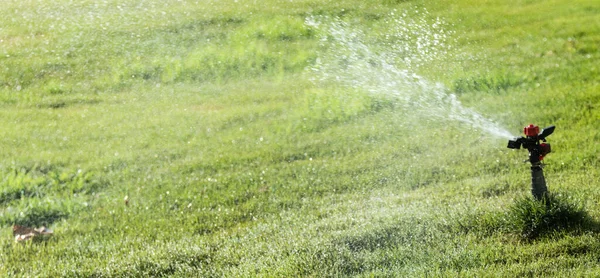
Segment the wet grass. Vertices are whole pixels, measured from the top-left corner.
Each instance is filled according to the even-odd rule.
[[[7,1],[0,9],[0,217],[0,276],[109,276],[295,277],[300,276],[586,276],[596,273],[600,246],[597,234],[599,184],[598,129],[600,25],[597,20],[598,6],[592,1],[555,1],[540,3],[492,1],[480,7],[468,1],[263,1],[259,4],[242,0],[236,2],[152,1]],[[506,142],[466,125],[413,112],[389,95],[371,93],[330,82],[312,82],[315,72],[306,69],[316,64],[330,36],[304,22],[307,16],[335,17],[363,31],[371,41],[401,46],[407,35],[389,33],[394,19],[404,11],[422,24],[444,21],[450,47],[412,70],[427,80],[443,84],[465,104],[517,134],[527,123],[558,126],[549,140],[553,147],[544,170],[552,197],[540,203],[528,197],[530,177],[525,152],[505,149]],[[10,225],[50,226],[56,234],[47,241],[15,244]],[[407,57],[418,52],[413,49],[402,52]]]
[[[581,203],[575,203],[562,195],[548,194],[540,201],[530,198],[522,198],[515,201],[515,204],[510,207],[508,215],[510,225],[515,230],[525,239],[532,240],[548,234],[559,232],[582,231],[593,231],[597,230],[592,220],[587,212],[583,207]]]

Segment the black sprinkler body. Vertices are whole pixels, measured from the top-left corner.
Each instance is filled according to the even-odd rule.
[[[547,189],[541,162],[546,155],[552,151],[549,143],[546,143],[546,137],[550,135],[554,132],[555,126],[553,125],[545,128],[539,133],[539,127],[531,124],[524,128],[525,137],[516,138],[508,141],[508,148],[515,149],[519,149],[522,147],[529,151],[529,162],[531,163],[532,185],[532,193],[535,198],[539,200],[547,193]]]

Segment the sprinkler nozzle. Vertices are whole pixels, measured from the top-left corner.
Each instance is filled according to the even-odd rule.
[[[524,127],[524,133],[527,137],[520,137],[512,139],[508,141],[508,148],[515,149],[520,149],[521,146],[529,151],[530,155],[530,162],[533,164],[537,163],[543,160],[544,156],[551,152],[551,148],[549,143],[545,143],[546,141],[546,137],[550,135],[554,132],[555,126],[553,125],[545,128],[539,133],[539,127],[532,124],[528,126]],[[545,142],[540,144],[540,141]]]

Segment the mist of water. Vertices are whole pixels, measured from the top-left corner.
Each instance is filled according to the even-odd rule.
[[[385,20],[387,33],[368,36],[359,28],[354,28],[343,20],[324,17],[311,17],[306,20],[306,24],[323,34],[321,52],[312,70],[315,82],[335,82],[342,85],[376,94],[390,96],[404,112],[413,116],[441,121],[457,121],[468,127],[476,129],[493,136],[501,138],[510,138],[514,137],[511,133],[496,123],[470,108],[466,107],[442,84],[430,81],[416,73],[418,69],[424,67],[445,55],[451,55],[451,45],[446,43],[451,33],[444,30],[444,23],[439,19],[429,23],[416,11],[417,16],[404,13],[397,15],[391,14],[389,19]]]

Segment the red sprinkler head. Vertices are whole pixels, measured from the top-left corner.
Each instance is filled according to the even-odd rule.
[[[549,126],[545,128],[540,132],[540,128],[532,124],[524,127],[524,132],[527,137],[521,137],[509,140],[507,147],[513,149],[519,149],[522,147],[526,148],[530,153],[530,161],[532,165],[538,163],[542,160],[545,155],[551,152],[550,144],[546,143],[546,137],[552,134],[556,126]],[[540,144],[540,141],[545,142]]]
[[[534,137],[538,136],[539,132],[539,127],[532,124],[531,124],[528,126],[524,127],[524,132],[527,137]]]

